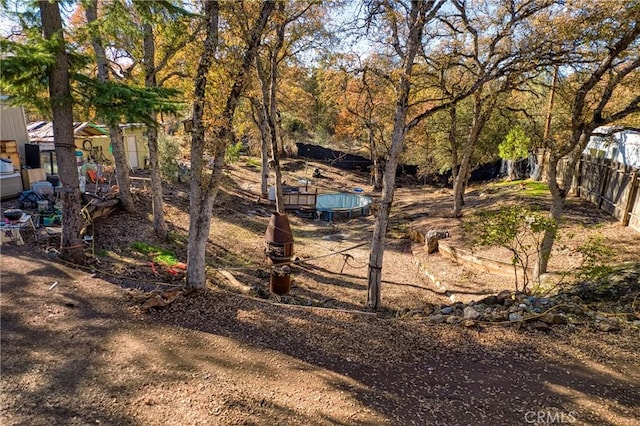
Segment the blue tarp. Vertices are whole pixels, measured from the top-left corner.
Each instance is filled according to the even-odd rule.
[[[335,193],[333,194],[324,194],[318,195],[316,203],[316,210],[321,211],[348,210],[360,209],[369,206],[372,201],[370,197],[356,194],[346,193]]]

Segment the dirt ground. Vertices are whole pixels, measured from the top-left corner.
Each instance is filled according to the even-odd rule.
[[[93,252],[97,255],[93,271],[78,270],[55,260],[45,250],[56,242],[35,241],[28,234],[26,246],[3,245],[1,273],[1,373],[0,416],[3,424],[213,424],[217,425],[328,424],[474,424],[501,425],[553,423],[635,425],[640,417],[640,334],[635,327],[607,333],[590,327],[558,326],[546,332],[514,327],[433,324],[423,318],[397,316],[398,311],[450,304],[452,299],[467,301],[503,289],[513,289],[513,282],[463,269],[438,255],[421,258],[431,272],[450,283],[446,292],[427,277],[413,253],[406,233],[414,226],[450,229],[452,241],[463,246],[467,243],[459,221],[447,217],[450,195],[448,191],[405,184],[397,192],[383,269],[382,310],[376,314],[366,311],[366,263],[373,216],[328,224],[289,215],[295,239],[295,255],[305,261],[294,267],[292,292],[287,297],[268,295],[268,265],[262,252],[269,205],[259,198],[259,174],[242,162],[230,168],[216,207],[208,256],[212,286],[207,290],[183,295],[165,308],[141,310],[141,303],[152,289],[172,289],[183,284],[183,275],[171,273],[130,248],[136,240],[161,245],[151,234],[148,192],[138,187],[139,211],[131,215],[119,213],[95,225]],[[565,237],[553,252],[552,269],[565,271],[580,263],[574,249],[589,235],[601,235],[618,252],[612,263],[640,258],[639,237],[581,202],[572,202],[568,210]],[[312,182],[322,192],[362,188],[369,193],[367,177],[298,160],[287,163],[287,183],[309,178],[317,165],[326,177]],[[186,261],[188,193],[186,185],[170,185],[164,197],[173,243],[165,245]],[[517,189],[507,189],[488,194],[479,187],[469,189],[467,209],[517,200]],[[217,270],[230,272],[238,281],[262,290],[264,298],[239,294]],[[346,256],[334,253],[364,243]]]

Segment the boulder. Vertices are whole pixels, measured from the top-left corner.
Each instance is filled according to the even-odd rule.
[[[474,308],[469,306],[463,309],[463,318],[466,319],[474,320],[478,319],[482,315]]]
[[[425,237],[428,255],[434,253],[438,251],[438,240],[448,238],[450,234],[447,230],[428,230]]]
[[[547,331],[551,330],[551,327],[545,323],[541,321],[533,321],[535,322],[531,323],[531,328],[536,330],[543,331]]]
[[[429,320],[433,323],[439,324],[444,322],[446,320],[446,316],[438,313],[437,314],[433,314],[429,316]]]
[[[478,303],[480,304],[489,305],[495,305],[499,303],[499,299],[497,296],[493,295],[481,299]]]
[[[438,252],[438,238],[433,236],[431,237],[427,237],[426,240],[427,252],[428,254],[432,254]]]
[[[568,321],[564,315],[557,313],[549,312],[544,314],[538,319],[541,321],[547,324],[564,324]]]
[[[462,321],[461,317],[453,315],[449,315],[446,320],[446,323],[449,324],[456,324],[461,322]]]
[[[522,315],[515,313],[510,313],[508,317],[509,321],[519,321],[523,320],[524,317]]]
[[[499,303],[503,305],[505,300],[511,300],[511,292],[508,290],[504,290],[500,292],[496,296],[498,304]]]

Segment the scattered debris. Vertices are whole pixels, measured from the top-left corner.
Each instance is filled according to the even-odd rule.
[[[153,294],[142,304],[141,309],[145,311],[155,307],[164,307],[170,304],[180,297],[184,292],[181,290],[174,289],[172,290],[168,290],[161,293],[157,293]]]

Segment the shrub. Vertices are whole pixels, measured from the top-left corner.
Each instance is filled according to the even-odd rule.
[[[513,206],[498,211],[484,213],[478,216],[478,220],[473,223],[474,245],[487,246],[496,245],[508,249],[512,255],[511,261],[514,268],[515,283],[516,291],[520,291],[518,279],[518,267],[522,273],[522,291],[527,291],[529,281],[528,270],[531,258],[539,260],[542,238],[546,230],[556,230],[556,222],[543,213],[519,206]]]
[[[177,181],[178,177],[179,165],[178,160],[180,156],[180,145],[178,139],[174,137],[166,135],[159,135],[158,139],[159,151],[159,166],[162,177],[171,182]]]

